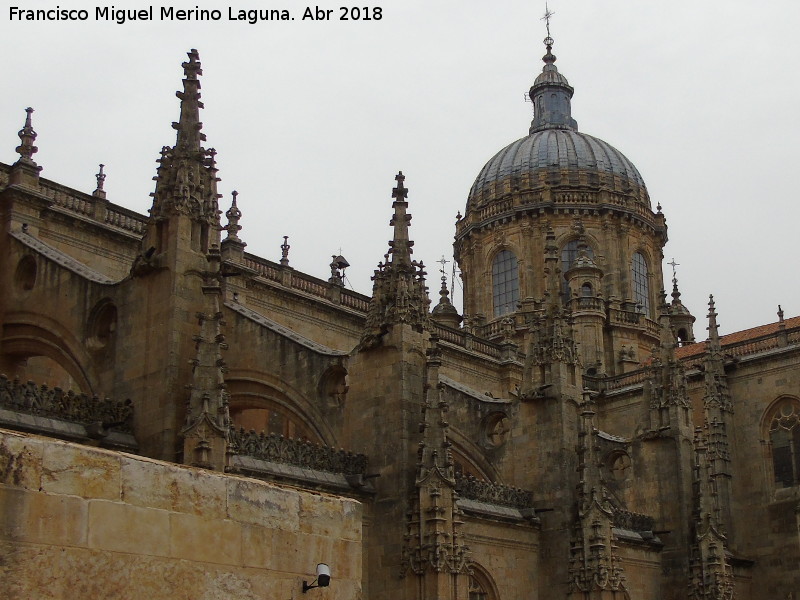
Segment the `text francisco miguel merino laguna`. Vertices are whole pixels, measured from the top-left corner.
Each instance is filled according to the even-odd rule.
[[[130,21],[216,21],[223,20],[223,16],[230,21],[242,21],[253,24],[259,21],[294,20],[295,18],[288,9],[242,9],[228,6],[226,10],[192,8],[186,9],[169,6],[158,7],[157,13],[152,6],[135,9],[120,9],[112,5],[87,9],[64,8],[59,6],[48,9],[31,9],[14,6],[9,7],[9,21],[85,21],[89,20],[114,22],[120,24]],[[380,6],[349,7],[337,7],[341,14],[334,15],[334,9],[324,9],[318,6],[306,7],[302,11],[301,20],[381,20],[383,10]]]

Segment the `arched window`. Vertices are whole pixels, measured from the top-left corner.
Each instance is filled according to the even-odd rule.
[[[768,430],[772,451],[774,478],[775,484],[781,487],[790,487],[800,484],[800,401],[792,398],[784,398],[772,409],[768,424]]]
[[[593,295],[593,291],[592,286],[590,283],[586,282],[581,286],[581,296],[584,297],[590,297]]]
[[[488,594],[485,590],[480,580],[471,574],[469,584],[469,600],[488,600]]]
[[[473,562],[469,582],[468,596],[469,600],[496,600],[498,596],[496,588],[491,577],[482,568]]]
[[[515,255],[511,251],[503,250],[495,256],[492,266],[493,298],[494,316],[498,317],[515,311],[519,296],[518,262]]]
[[[569,301],[569,285],[564,275],[571,267],[579,253],[579,241],[577,239],[567,242],[563,247],[561,253],[562,288],[562,297],[564,302]],[[586,244],[586,252],[590,258],[594,258],[594,254],[592,248]]]
[[[648,269],[647,264],[643,255],[637,252],[633,256],[631,265],[632,285],[633,297],[636,303],[641,307],[640,311],[648,315],[650,314]]]

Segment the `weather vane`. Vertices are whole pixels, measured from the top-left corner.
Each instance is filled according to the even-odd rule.
[[[551,37],[550,32],[550,19],[554,14],[554,12],[549,11],[549,9],[547,3],[546,4],[546,10],[544,16],[540,19],[545,21],[546,23],[547,37],[549,38]]]

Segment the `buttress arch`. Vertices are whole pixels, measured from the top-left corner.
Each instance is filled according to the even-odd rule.
[[[77,387],[77,391],[91,395],[98,393],[95,383],[97,379],[91,366],[91,358],[78,338],[54,319],[39,314],[24,312],[9,313],[2,328],[2,336],[0,340],[0,366],[12,369],[15,361],[26,360],[38,357],[43,357],[50,360],[67,374]],[[36,383],[53,383],[46,381],[37,381]],[[10,372],[9,376],[14,377],[16,373]]]

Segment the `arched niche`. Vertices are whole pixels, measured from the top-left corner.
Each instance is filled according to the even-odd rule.
[[[335,441],[330,433],[324,429],[324,419],[314,410],[309,402],[291,391],[281,387],[280,382],[275,383],[251,377],[240,377],[230,373],[226,380],[227,389],[230,395],[229,408],[234,427],[259,432],[272,433],[295,439],[301,439],[324,445],[335,446]]]

